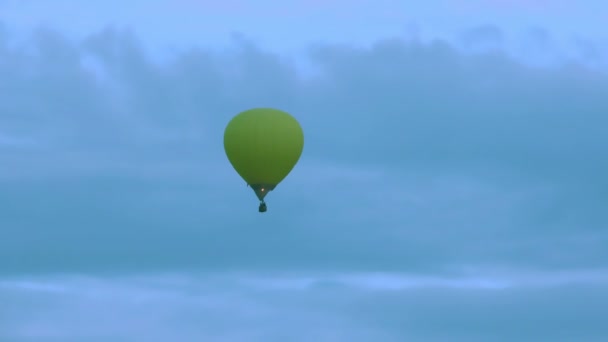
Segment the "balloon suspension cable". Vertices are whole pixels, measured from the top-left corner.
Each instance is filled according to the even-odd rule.
[[[260,202],[259,208],[259,212],[262,213],[267,211],[267,206],[264,200],[265,197],[268,193],[269,192],[273,190],[276,185],[268,184],[248,184],[254,191],[256,195]]]

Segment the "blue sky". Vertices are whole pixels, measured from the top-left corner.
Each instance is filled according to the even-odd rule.
[[[117,1],[0,1],[0,277],[0,341],[552,341],[603,341],[608,331],[602,318],[608,299],[608,158],[608,81],[606,17],[608,3],[585,1],[427,1],[424,5],[400,1],[264,2],[230,1],[221,5],[207,1],[130,1],[128,7]],[[258,105],[282,108],[299,118],[307,141],[302,159],[289,177],[268,196],[269,213],[259,215],[255,197],[225,159],[222,144],[223,128],[234,114]]]

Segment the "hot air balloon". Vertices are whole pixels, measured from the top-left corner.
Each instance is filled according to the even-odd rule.
[[[255,108],[239,113],[229,122],[224,133],[224,148],[229,161],[237,172],[253,190],[260,202],[259,212],[266,212],[267,208],[264,198],[271,191],[289,174],[298,161],[303,151],[304,139],[303,131],[297,120],[289,114],[280,110],[269,108]]]

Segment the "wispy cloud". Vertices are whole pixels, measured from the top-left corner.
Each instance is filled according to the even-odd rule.
[[[539,313],[538,300],[549,304],[553,312],[542,320],[546,323],[556,323],[570,318],[568,336],[578,336],[587,341],[599,340],[602,335],[601,325],[593,326],[595,311],[606,303],[606,276],[597,277],[603,270],[585,274],[565,274],[503,275],[502,280],[474,277],[427,278],[400,274],[253,275],[241,274],[210,274],[202,276],[161,275],[123,278],[118,277],[104,278],[60,277],[30,281],[1,281],[0,294],[6,319],[0,338],[19,341],[28,338],[68,340],[77,338],[92,340],[111,338],[115,340],[144,339],[158,341],[175,338],[186,339],[212,339],[217,341],[290,339],[294,341],[346,339],[357,341],[369,341],[377,337],[387,341],[397,341],[404,336],[417,340],[440,340],[449,335],[468,340],[507,339],[534,335],[540,338],[556,337],[563,333],[530,329],[527,319]],[[510,315],[510,324],[500,328],[502,336],[487,332],[487,327],[474,329],[470,322],[478,319],[486,325],[502,326]],[[563,296],[575,296],[588,310],[577,312],[569,310]],[[487,311],[491,306],[508,312],[498,315]],[[383,313],[377,309],[392,300]],[[429,299],[437,296],[439,301]],[[459,321],[464,325],[454,325]]]

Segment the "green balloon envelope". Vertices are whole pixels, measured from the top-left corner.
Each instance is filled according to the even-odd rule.
[[[262,202],[267,193],[275,188],[293,169],[301,156],[304,144],[304,137],[302,128],[296,119],[288,113],[276,109],[266,108],[255,108],[239,113],[229,122],[224,133],[224,148],[228,159],[236,171],[253,189],[257,196]]]

